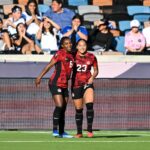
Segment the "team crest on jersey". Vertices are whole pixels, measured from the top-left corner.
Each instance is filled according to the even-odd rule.
[[[87,61],[87,65],[90,65],[90,61]]]
[[[62,90],[60,88],[56,90],[59,92],[59,94]]]

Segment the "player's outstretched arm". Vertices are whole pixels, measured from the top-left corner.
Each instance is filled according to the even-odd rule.
[[[42,71],[38,77],[36,78],[35,83],[36,87],[40,84],[42,77],[54,66],[55,62],[53,59],[48,63],[48,64]]]

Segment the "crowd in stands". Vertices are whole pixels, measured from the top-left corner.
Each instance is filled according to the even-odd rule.
[[[116,48],[117,44],[115,40],[116,36],[120,36],[122,34],[124,37],[124,45],[125,49],[124,54],[131,55],[150,55],[150,26],[144,28],[143,23],[133,18],[130,21],[130,30],[122,33],[119,29],[118,24],[115,20],[111,20],[109,16],[105,17],[101,19],[90,22],[90,31],[86,24],[84,24],[83,16],[79,15],[77,12],[63,6],[63,0],[53,0],[48,10],[44,13],[38,10],[38,4],[36,0],[28,0],[27,4],[24,12],[21,7],[15,4],[12,9],[10,14],[4,19],[0,18],[0,53],[3,54],[52,54],[59,49],[60,41],[62,37],[66,36],[70,38],[72,42],[73,46],[72,51],[75,52],[76,50],[76,44],[80,38],[88,41],[88,50],[91,51],[104,53],[102,52],[119,52]]]

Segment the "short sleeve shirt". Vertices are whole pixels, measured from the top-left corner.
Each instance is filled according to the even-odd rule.
[[[88,81],[91,76],[91,68],[93,67],[97,67],[97,60],[95,56],[91,53],[87,52],[85,56],[84,57],[79,55],[78,56],[78,52],[75,57],[75,62],[73,70],[72,81],[72,87],[75,88],[73,87],[78,87],[83,86],[88,83]]]
[[[48,82],[52,85],[55,85],[62,88],[67,88],[68,86],[68,81],[70,78],[72,70],[74,60],[72,54],[67,52],[63,49],[62,49],[58,51],[57,51],[55,55],[53,56],[52,61],[53,59],[56,63],[55,64],[55,68],[54,72],[50,78],[50,82]]]

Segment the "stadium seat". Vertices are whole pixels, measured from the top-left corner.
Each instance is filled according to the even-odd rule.
[[[88,0],[68,0],[68,5],[75,6],[84,5],[88,5]]]
[[[124,46],[124,42],[125,38],[124,36],[117,36],[119,37],[115,37],[114,40],[115,50],[119,51],[117,52],[123,52],[121,53],[125,54],[125,50],[126,51]]]
[[[143,5],[146,6],[150,6],[150,0],[143,0]]]
[[[78,12],[81,16],[82,15],[86,13],[92,13],[95,12],[93,13],[97,12],[95,13],[100,13],[100,11],[99,6],[87,5],[81,5],[83,6],[78,6]]]
[[[53,0],[43,0],[43,4],[47,5],[51,5],[52,1]]]
[[[132,16],[133,15],[139,13],[150,13],[150,8],[147,6],[127,6],[127,10],[128,14]]]
[[[136,13],[138,14],[134,14],[133,19],[136,19],[143,23],[144,22],[149,20],[150,18],[150,13]]]
[[[102,12],[107,14],[116,13],[127,13],[127,9],[126,6],[122,5],[114,5],[112,6],[102,6],[101,9],[102,7]]]
[[[123,34],[124,35],[128,32],[130,31],[131,27],[130,26],[130,22],[132,21],[127,20],[125,21],[120,21],[118,22],[119,28],[119,29]],[[142,31],[143,25],[142,23],[139,28],[140,31]]]
[[[100,6],[112,6],[113,2],[113,0],[93,0],[92,4],[93,2],[93,5]]]
[[[47,12],[50,8],[48,5],[42,4],[38,4],[38,9],[39,11],[42,15]]]
[[[126,20],[131,20],[132,19],[127,13],[123,12],[122,13],[120,12],[121,13],[118,12],[116,13],[107,14],[106,13],[105,18],[109,18],[107,19],[112,20],[116,22],[117,24],[119,21]]]
[[[130,21],[128,20],[124,21],[120,21],[118,22],[119,28],[120,31],[125,32],[130,30]]]
[[[21,7],[23,12],[25,11],[25,5],[15,4],[12,4],[8,5],[3,5],[3,10],[5,15],[7,15],[11,13],[12,12],[11,10],[14,6],[18,5],[17,6]]]
[[[28,0],[18,0],[18,4],[25,5],[27,5]]]
[[[88,31],[92,31],[91,30],[93,26],[93,22],[89,21],[83,21],[82,25],[85,26]]]
[[[0,0],[0,5],[5,5],[10,4],[8,5],[13,4],[13,0]]]
[[[104,15],[100,13],[85,13],[81,16],[83,16],[83,20],[85,21],[89,21],[93,22],[97,20],[103,19],[104,17]]]
[[[142,1],[144,0],[113,0],[113,4],[116,5],[120,5],[120,4],[125,6],[134,5],[142,5]]]

